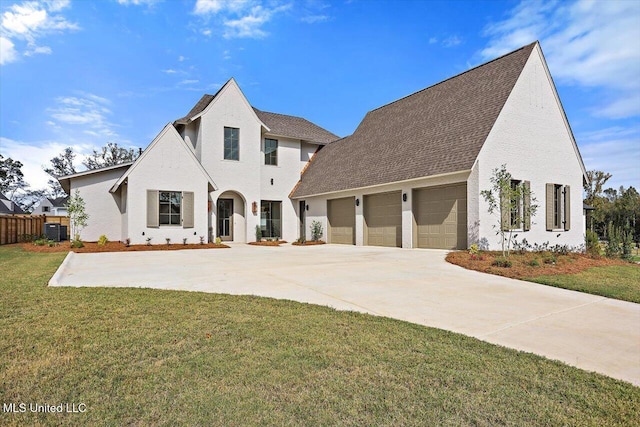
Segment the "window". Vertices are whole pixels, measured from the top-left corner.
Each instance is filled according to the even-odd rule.
[[[224,160],[239,160],[239,128],[224,127]]]
[[[558,184],[548,183],[546,186],[546,228],[548,231],[557,230],[563,230],[568,231],[570,228],[570,186]]]
[[[261,203],[261,222],[260,224],[262,233],[262,237],[272,238],[281,237],[281,201],[263,201]]]
[[[278,141],[274,139],[265,138],[265,147],[264,151],[265,159],[265,165],[277,165],[277,157]]]
[[[518,180],[511,180],[512,199],[510,205],[510,225],[511,229],[520,229],[522,222],[521,223],[522,214],[522,194],[518,194],[518,188],[522,182]]]
[[[159,225],[181,225],[181,202],[182,196],[181,192],[177,192],[159,191]]]
[[[45,212],[50,212],[50,207],[48,206],[43,206],[42,211]]]
[[[187,191],[182,192],[178,191],[169,191],[147,190],[147,227],[153,228],[157,228],[162,225],[167,225],[171,226],[180,225],[184,228],[194,228],[194,193]]]
[[[516,229],[526,231],[530,230],[531,226],[530,210],[531,202],[530,181],[511,180],[510,185],[510,194],[511,200],[507,199],[507,195],[501,195],[501,219],[502,229],[505,231]]]

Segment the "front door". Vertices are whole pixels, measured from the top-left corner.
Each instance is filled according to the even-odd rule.
[[[300,228],[300,238],[303,240],[307,239],[306,238],[306,202],[303,200],[299,202],[299,208]]]
[[[217,217],[218,231],[217,236],[221,238],[221,240],[226,241],[233,241],[233,199],[218,199],[217,210]]]

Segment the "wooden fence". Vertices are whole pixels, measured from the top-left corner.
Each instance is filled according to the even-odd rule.
[[[33,236],[41,236],[44,232],[44,224],[48,222],[59,223],[67,226],[67,236],[69,233],[69,217],[63,216],[53,216],[39,215],[35,216],[27,215],[0,215],[0,245],[20,242]]]

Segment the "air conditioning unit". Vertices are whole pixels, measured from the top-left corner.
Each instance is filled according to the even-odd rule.
[[[44,233],[47,238],[47,239],[52,240],[56,242],[60,242],[61,232],[60,228],[61,228],[59,223],[45,223],[44,226]]]

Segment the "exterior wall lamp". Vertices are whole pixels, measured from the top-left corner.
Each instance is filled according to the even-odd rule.
[[[360,205],[360,201],[359,198],[356,198],[355,203],[356,206],[359,206]]]
[[[306,211],[310,210],[309,209],[309,207],[308,203],[305,207]]]
[[[402,198],[403,202],[406,202],[407,200],[407,194],[405,193],[403,193]]]
[[[253,201],[255,202],[252,202],[252,212],[255,216],[257,213],[257,202]]]

